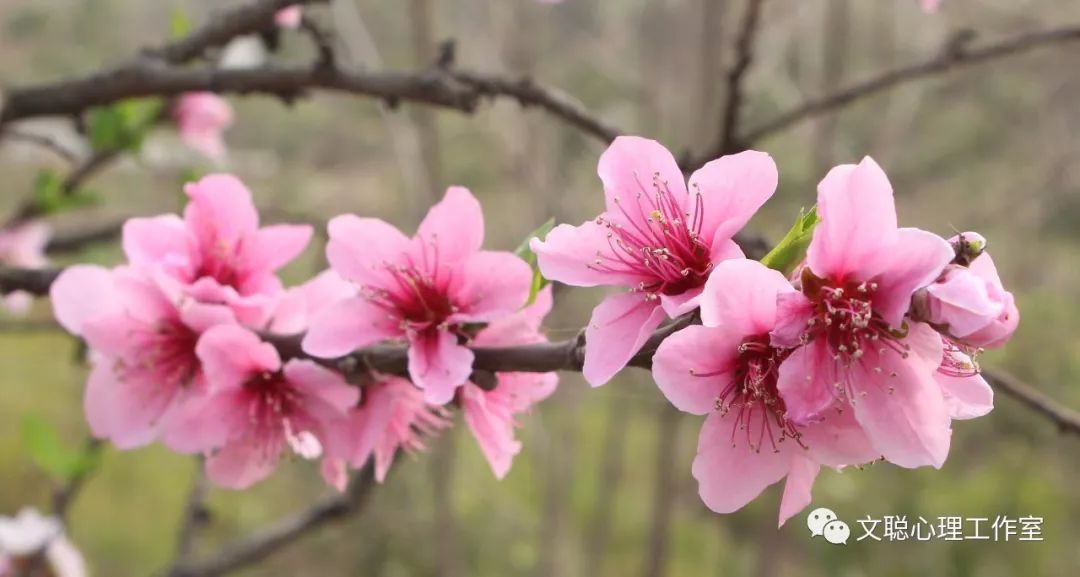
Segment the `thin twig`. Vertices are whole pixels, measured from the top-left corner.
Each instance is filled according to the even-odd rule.
[[[287,517],[272,525],[224,546],[218,552],[207,558],[171,568],[166,577],[216,577],[257,562],[277,552],[320,526],[345,519],[361,510],[366,502],[375,484],[372,467],[370,463],[357,473],[346,493],[321,500],[308,509]]]
[[[818,99],[811,100],[742,135],[740,141],[748,145],[752,144],[815,116],[833,111],[888,89],[913,81],[945,73],[956,69],[1026,52],[1037,48],[1076,41],[1080,40],[1080,24],[1024,34],[975,49],[969,49],[961,45],[948,47],[933,58],[888,72]]]
[[[196,536],[206,519],[205,501],[208,489],[208,479],[205,472],[202,459],[198,458],[191,485],[184,507],[178,532],[174,561],[175,565],[182,565],[187,562],[192,553]]]
[[[1057,425],[1062,433],[1080,434],[1080,413],[1062,405],[1011,374],[999,369],[982,371],[983,377],[996,389],[1015,399],[1024,405],[1047,418]]]
[[[84,486],[94,469],[93,467],[86,467],[53,492],[52,499],[53,515],[65,523],[71,505]],[[99,439],[88,439],[83,453],[95,457],[101,452],[103,445]]]
[[[765,0],[747,0],[747,3],[739,34],[735,44],[735,60],[728,73],[725,91],[726,98],[722,115],[722,124],[720,136],[714,148],[713,158],[735,151],[739,146],[737,140],[742,107],[744,99],[746,75],[749,71],[753,58],[754,43],[760,23],[760,16]]]
[[[25,142],[42,148],[56,155],[69,164],[76,164],[79,160],[79,155],[69,149],[55,139],[47,135],[15,129],[10,127],[0,132],[0,139],[8,139]]]

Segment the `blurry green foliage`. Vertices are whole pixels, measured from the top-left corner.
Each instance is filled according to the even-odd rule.
[[[95,151],[126,150],[137,153],[163,111],[164,101],[159,98],[126,100],[110,106],[97,108],[89,113],[87,123],[87,134]]]
[[[20,438],[24,449],[34,463],[58,482],[63,483],[85,474],[95,468],[99,462],[99,453],[80,448],[71,448],[63,442],[55,428],[41,416],[36,414],[23,415],[20,424]]]
[[[84,207],[98,203],[100,199],[99,195],[91,189],[79,188],[69,192],[65,190],[64,178],[54,170],[48,169],[40,169],[34,181],[32,201],[36,211],[44,216]]]

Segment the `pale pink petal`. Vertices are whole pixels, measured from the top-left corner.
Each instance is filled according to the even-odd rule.
[[[18,316],[26,315],[29,311],[33,303],[33,295],[24,291],[13,291],[3,297],[4,306],[10,314]]]
[[[249,404],[245,391],[239,388],[209,394],[192,398],[183,403],[166,425],[162,434],[162,442],[172,450],[183,453],[191,453],[204,452],[224,446],[235,431],[242,431],[249,423]]]
[[[811,492],[814,481],[820,469],[820,465],[807,457],[796,453],[791,458],[790,467],[788,471],[780,507],[778,526],[783,526],[786,521],[811,503]]]
[[[967,336],[986,326],[1002,313],[1004,295],[998,290],[991,294],[992,287],[983,280],[967,269],[959,268],[946,273],[945,278],[926,286],[930,301],[930,316],[927,320],[936,325],[948,326],[948,335],[960,338]]]
[[[684,177],[675,159],[663,145],[656,141],[634,136],[621,136],[616,138],[600,157],[598,164],[598,174],[603,184],[608,214],[622,215],[636,222],[645,222],[649,212],[640,203],[643,198],[652,198],[655,194],[655,186],[666,186],[673,194],[680,208],[685,212],[687,195]]]
[[[715,410],[718,397],[725,387],[733,380],[739,345],[744,336],[718,327],[690,326],[675,333],[662,341],[654,356],[652,369],[655,382],[670,402],[679,410],[696,414],[706,414]]]
[[[116,297],[122,305],[125,312],[134,318],[147,323],[154,323],[164,319],[174,319],[178,317],[177,302],[174,295],[170,295],[166,290],[166,286],[150,275],[143,274],[134,268],[126,267],[120,267],[113,270],[113,281],[116,288]]]
[[[230,324],[235,324],[237,320],[232,308],[217,304],[209,304],[190,300],[181,304],[179,311],[181,321],[196,333],[202,333],[217,325]]]
[[[209,330],[200,337],[196,347],[196,353],[212,386],[220,390],[240,387],[251,378],[267,372],[275,372],[281,368],[281,361],[276,349],[271,344],[263,342],[252,332],[236,325],[219,325]]]
[[[703,286],[690,289],[675,295],[660,294],[659,299],[662,307],[667,315],[672,318],[675,318],[699,308],[701,297],[704,288]]]
[[[261,228],[245,239],[240,257],[239,269],[246,273],[276,271],[297,257],[307,247],[313,232],[312,227],[307,225],[286,225],[282,224]]]
[[[348,483],[348,475],[345,461],[340,459],[324,457],[321,463],[320,469],[320,473],[327,485],[332,487],[341,493],[345,493]]]
[[[837,468],[850,465],[857,465],[873,461],[881,456],[881,452],[874,448],[854,416],[854,413],[846,403],[838,403],[833,407],[818,416],[818,421],[800,427],[801,441],[807,448],[805,453],[815,461],[823,465]]]
[[[608,296],[594,309],[586,330],[587,343],[583,371],[584,378],[594,387],[604,384],[623,368],[640,349],[667,315],[655,301],[648,301],[643,294],[629,292]]]
[[[887,460],[903,467],[911,468],[928,465],[940,468],[947,456],[951,438],[950,419],[941,388],[934,379],[934,372],[941,361],[941,340],[939,335],[922,323],[913,323],[906,340],[912,347],[912,353],[907,360],[889,349],[883,354],[868,348],[862,363],[852,366],[851,381],[858,384],[853,402],[856,418],[873,444]],[[935,341],[939,352],[932,369],[918,357],[934,357],[921,351],[933,348]],[[872,367],[881,367],[881,373],[873,372]]]
[[[778,452],[753,450],[747,441],[748,437],[757,440],[760,433],[760,420],[752,418],[746,430],[739,429],[733,421],[738,411],[731,411],[724,415],[718,412],[711,413],[706,420],[699,437],[697,454],[692,464],[692,472],[699,485],[699,494],[706,505],[712,510],[719,513],[730,513],[739,509],[754,499],[768,486],[782,479],[787,472],[791,456],[784,451]]]
[[[717,263],[731,259],[741,259],[746,258],[745,254],[739,245],[731,239],[721,239],[717,238],[712,244],[710,250],[710,262]]]
[[[879,255],[879,258],[888,260],[888,264],[877,278],[878,289],[873,296],[874,310],[879,313],[886,322],[895,327],[899,327],[904,316],[910,307],[911,298],[915,290],[924,287],[934,281],[954,257],[955,252],[948,242],[934,234],[914,228],[902,228],[897,233],[898,247],[888,255]]]
[[[153,441],[159,433],[161,421],[176,396],[179,389],[154,382],[141,382],[120,378],[106,359],[90,373],[84,398],[88,422],[95,434],[104,433],[118,449],[125,450],[141,447]]]
[[[869,156],[858,165],[843,165],[833,168],[818,186],[818,212],[822,221],[816,226],[807,255],[807,261],[812,271],[819,277],[845,278],[863,272],[880,270],[877,261],[889,251],[894,249],[897,224],[892,187],[883,171]]]
[[[515,439],[513,415],[510,407],[499,405],[496,395],[490,397],[477,387],[471,384],[466,386],[462,399],[462,408],[466,422],[497,478],[503,479],[511,467],[514,456],[521,451],[522,444]]]
[[[837,365],[825,339],[816,339],[808,344],[796,348],[780,366],[777,387],[779,393],[785,401],[788,419],[800,425],[805,425],[817,420],[823,412],[834,404],[838,397],[838,389],[844,380],[837,374]]]
[[[768,268],[754,260],[738,259],[723,261],[715,266],[706,283],[700,302],[702,324],[706,326],[724,326],[734,333],[749,336],[763,335],[772,330],[776,322],[778,295],[785,293],[795,293],[794,288],[780,272]]]
[[[595,221],[587,221],[576,227],[566,224],[560,224],[550,231],[544,241],[534,237],[530,242],[530,248],[536,254],[539,267],[545,278],[573,286],[587,287],[610,285],[633,287],[647,279],[638,271],[627,267],[618,259],[627,257],[615,253],[608,229]]]
[[[777,295],[776,302],[776,322],[771,334],[771,342],[774,347],[792,348],[800,345],[802,336],[808,328],[808,323],[813,316],[814,310],[814,305],[807,297],[800,292],[782,292]]]
[[[307,395],[320,399],[334,409],[344,414],[348,410],[356,405],[360,397],[359,389],[346,383],[341,374],[307,360],[290,360],[284,367],[284,373],[287,380],[299,391]]]
[[[186,224],[204,248],[209,249],[223,246],[230,250],[245,236],[255,232],[258,226],[259,219],[249,190],[237,177],[227,174],[211,174],[196,182],[185,185],[184,189],[190,200],[185,210],[184,217]]]
[[[942,390],[949,415],[953,419],[963,420],[984,416],[992,410],[994,394],[992,389],[981,375],[961,376],[953,376],[939,372],[934,376]]]
[[[532,282],[532,270],[526,262],[509,252],[482,251],[467,256],[456,275],[451,279],[448,294],[457,311],[448,318],[449,323],[470,322],[488,322],[515,312],[523,306],[528,297]]]
[[[82,334],[91,349],[107,356],[120,358],[126,357],[136,350],[139,335],[153,329],[153,325],[135,319],[130,315],[123,312],[114,312],[95,316],[84,322]]]
[[[480,204],[468,189],[458,186],[448,188],[444,199],[431,208],[419,227],[416,236],[426,245],[435,247],[435,253],[442,264],[454,263],[463,259],[479,250],[483,242],[484,232],[484,220]]]
[[[424,391],[425,400],[429,403],[442,406],[452,399],[457,388],[465,383],[471,373],[474,356],[472,351],[458,343],[458,336],[444,330],[437,330],[410,336],[408,359],[409,374],[413,382]]]
[[[941,0],[922,0],[921,2],[922,10],[926,13],[933,13],[937,12],[941,4]]]
[[[404,335],[399,320],[383,309],[374,304],[366,297],[358,296],[342,300],[322,310],[315,315],[303,340],[302,345],[305,352],[320,358],[333,358],[345,355],[358,348]]]
[[[711,246],[715,242],[732,238],[774,193],[778,183],[778,173],[775,163],[767,153],[749,150],[737,154],[724,156],[708,163],[693,173],[689,179],[690,199],[688,210],[693,215],[689,218],[700,218],[701,225],[700,230],[702,240]],[[700,202],[696,199],[700,194]]]
[[[333,218],[328,225],[329,241],[326,252],[331,267],[344,278],[360,284],[375,287],[393,286],[392,278],[387,271],[388,267],[406,265],[406,256],[410,250],[411,241],[396,228],[382,220],[370,218],[361,218],[354,215],[343,215]]]
[[[68,332],[81,336],[83,324],[88,318],[118,310],[121,304],[117,299],[116,290],[110,271],[102,267],[91,265],[75,265],[66,268],[50,286],[50,297],[55,318]]]
[[[514,314],[494,320],[479,332],[473,340],[474,344],[478,346],[504,346],[542,342],[547,340],[540,331],[540,326],[545,316],[550,312],[553,303],[552,292],[552,285],[548,285],[538,292],[534,303]]]
[[[276,465],[282,448],[282,439],[278,438],[267,439],[257,438],[253,435],[246,435],[229,443],[221,450],[207,460],[206,470],[211,481],[216,485],[231,489],[244,489],[269,476]]]
[[[1005,292],[1004,297],[1003,310],[1000,316],[984,328],[964,337],[964,341],[974,346],[986,348],[995,348],[1004,345],[1011,337],[1017,328],[1020,318],[1020,314],[1016,305],[1014,297],[1011,293]]]

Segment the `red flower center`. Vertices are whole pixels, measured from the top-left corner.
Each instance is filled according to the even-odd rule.
[[[598,253],[596,260],[588,265],[591,269],[604,272],[631,273],[652,279],[643,282],[635,289],[653,295],[675,295],[703,285],[712,267],[709,247],[699,238],[703,220],[703,202],[700,194],[694,194],[695,212],[684,212],[668,185],[656,174],[653,179],[650,191],[639,181],[640,190],[628,206],[617,196],[614,200],[620,212],[615,218],[600,216],[596,221],[608,229],[608,240],[611,250],[610,254]]]

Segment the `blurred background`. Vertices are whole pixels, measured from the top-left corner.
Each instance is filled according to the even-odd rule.
[[[521,421],[522,450],[506,480],[497,482],[461,420],[424,454],[402,457],[359,516],[319,531],[243,576],[734,576],[1075,575],[1080,562],[1080,439],[1059,434],[1053,425],[1002,395],[989,417],[955,424],[952,454],[941,471],[877,464],[861,470],[823,471],[814,490],[814,504],[831,508],[852,525],[852,542],[844,548],[809,538],[802,513],[777,530],[778,486],[735,514],[717,516],[700,503],[690,469],[701,419],[671,409],[644,371],[629,371],[594,391],[576,374],[562,374],[558,393]],[[975,229],[986,235],[1005,284],[1017,295],[1023,321],[1008,348],[983,357],[984,366],[1005,368],[1068,406],[1080,407],[1080,307],[1080,66],[1080,43],[1047,48],[909,83],[756,143],[776,159],[782,176],[778,193],[750,225],[775,240],[815,198],[815,185],[830,166],[872,155],[892,177],[902,223],[943,234]],[[448,184],[467,184],[485,205],[488,248],[511,249],[548,217],[575,224],[596,214],[603,204],[595,164],[603,145],[537,111],[499,100],[471,116],[410,106],[391,111],[368,99],[317,94],[288,106],[269,98],[230,98],[238,113],[224,166],[213,166],[185,149],[168,126],[155,132],[137,158],[125,158],[87,183],[103,201],[50,219],[60,237],[142,215],[178,211],[181,184],[194,171],[229,170],[250,184],[265,220],[322,222],[345,211],[387,219],[408,232]],[[439,40],[454,38],[462,69],[530,75],[580,98],[591,112],[628,132],[658,138],[676,153],[704,151],[718,136],[725,78],[745,4],[742,0],[568,0],[556,6],[530,0],[335,0],[332,14],[350,66],[411,70],[432,63]],[[973,44],[1080,21],[1080,4],[1058,0],[945,0],[940,14],[923,14],[916,0],[777,0],[766,3],[747,82],[743,126],[751,129],[793,106],[888,69],[935,56],[949,43],[974,34]],[[232,3],[213,0],[0,0],[0,85],[19,85],[87,73],[164,41],[179,12],[198,25]],[[26,419],[46,421],[73,447],[87,439],[80,397],[86,373],[75,341],[52,324],[49,302],[39,301],[26,317],[0,316],[0,515],[30,504],[46,510],[53,480],[26,455]],[[70,513],[70,533],[98,576],[150,576],[170,561],[178,522],[196,463],[157,446],[127,453],[109,449]],[[246,492],[211,491],[207,528],[197,547],[204,551],[306,505],[327,492],[314,466],[300,461],[284,463],[271,479]],[[1043,542],[858,542],[857,518],[1043,516]],[[38,148],[7,142],[0,148],[2,209],[12,209],[32,192],[43,168],[64,169],[62,162]],[[561,290],[545,328],[552,340],[573,337],[603,294],[600,289]],[[54,263],[121,261],[119,245],[113,240],[51,257]],[[284,275],[292,284],[324,268],[320,239]],[[307,63],[312,53],[306,37],[285,33],[279,59]],[[34,121],[34,128],[79,146],[69,121]]]

